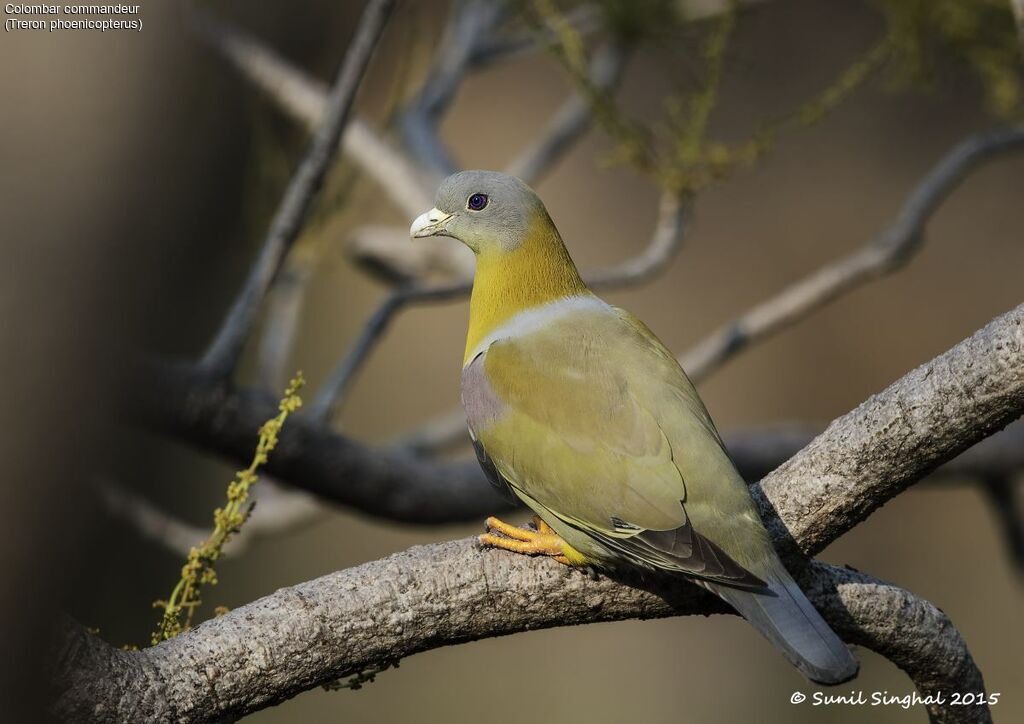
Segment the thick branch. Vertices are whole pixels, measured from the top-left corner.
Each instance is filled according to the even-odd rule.
[[[752,343],[790,326],[817,309],[871,280],[891,273],[902,267],[921,247],[926,223],[948,196],[978,166],[1005,153],[1024,149],[1024,129],[1012,129],[973,136],[952,149],[917,186],[905,203],[895,221],[880,234],[852,254],[832,262],[749,310],[740,317],[721,327],[680,358],[682,365],[694,381],[702,379]]]
[[[760,486],[765,496],[775,502],[777,512],[804,553],[814,555],[834,539],[834,529],[849,530],[885,502],[945,462],[1024,414],[1024,304],[1001,316],[947,352],[916,369],[837,420],[805,448],[766,477]],[[781,538],[786,531],[778,529],[772,532]]]
[[[703,590],[682,581],[624,585],[604,576],[597,580],[553,562],[478,548],[472,539],[421,547],[277,592],[153,648],[133,653],[119,651],[68,622],[58,654],[56,714],[64,721],[156,721],[207,722],[243,715],[282,701],[319,684],[433,648],[529,630],[602,621],[726,612],[724,604]],[[983,681],[962,638],[941,610],[901,589],[850,570],[814,563],[797,577],[822,614],[846,641],[876,650],[906,671],[924,696],[944,691],[984,691]],[[935,707],[931,714],[936,722],[990,721],[985,707]]]
[[[271,223],[263,248],[243,288],[203,358],[203,364],[223,376],[228,375],[235,367],[249,332],[255,321],[262,301],[281,267],[287,253],[299,234],[328,169],[347,121],[356,92],[393,5],[393,0],[371,0],[365,9],[330,92],[322,124],[314,135],[306,154],[292,178]]]
[[[57,714],[67,719],[165,718],[198,722],[243,714],[277,702],[324,681],[436,646],[540,627],[625,618],[722,611],[722,605],[690,585],[671,584],[669,588],[619,584],[607,579],[592,581],[574,571],[501,552],[478,552],[469,540],[414,550],[273,594],[159,646],[134,654],[120,652],[72,629],[59,653]],[[817,552],[924,474],[1024,413],[1024,305],[997,319],[954,348],[912,372],[831,425],[819,437],[753,489],[776,545],[795,571],[800,551]],[[983,681],[959,635],[941,612],[908,593],[853,572],[816,565],[797,576],[831,624],[850,641],[874,647],[906,670],[924,695],[940,690],[983,690]],[[936,721],[989,721],[987,707],[936,707],[930,712]],[[370,455],[348,483],[365,483],[379,463]],[[293,425],[271,461],[300,439],[304,431]],[[193,429],[208,416],[178,418]]]

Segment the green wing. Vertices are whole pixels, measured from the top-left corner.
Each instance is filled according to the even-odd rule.
[[[746,487],[729,459],[707,411],[675,359],[641,323],[626,312],[610,309],[573,312],[525,335],[499,340],[490,345],[480,360],[488,390],[501,404],[483,420],[469,419],[477,442],[497,471],[520,496],[560,532],[568,526],[589,536],[615,556],[656,568],[678,570],[739,585],[759,586],[762,582],[750,569],[758,570],[771,549]]]

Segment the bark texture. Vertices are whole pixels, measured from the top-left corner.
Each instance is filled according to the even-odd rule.
[[[471,539],[420,547],[274,593],[151,649],[133,653],[116,650],[68,620],[63,624],[55,653],[56,715],[71,721],[145,720],[199,722],[229,720],[280,701],[323,682],[385,664],[423,650],[537,628],[624,619],[724,612],[725,604],[685,581],[606,577],[594,578],[551,562],[476,547]],[[1024,414],[1024,309],[1023,305],[1003,315],[949,351],[913,371],[832,424],[823,433],[754,489],[770,531],[792,570],[822,614],[846,641],[876,650],[906,671],[924,697],[942,691],[985,691],[982,678],[957,630],[940,610],[908,592],[858,572],[817,563],[802,566],[801,552],[816,553],[927,472]],[[991,721],[987,706],[952,707],[948,702],[928,708],[933,720],[943,722]],[[352,476],[377,473],[388,464],[365,455],[367,469],[350,462]]]

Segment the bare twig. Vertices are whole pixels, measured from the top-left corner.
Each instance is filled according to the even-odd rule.
[[[439,237],[431,243],[417,244],[410,243],[408,226],[366,225],[358,227],[350,233],[346,244],[348,256],[357,267],[389,285],[432,284],[454,279],[464,279],[473,276],[475,261],[471,251],[456,240],[445,237]],[[423,206],[421,213],[428,208]]]
[[[417,426],[396,436],[392,441],[393,446],[420,456],[432,456],[452,449],[461,444],[470,443],[464,409],[458,407],[437,415]]]
[[[489,37],[506,10],[504,0],[459,0],[450,15],[433,63],[426,76],[426,81],[411,104],[402,114],[400,122],[406,146],[424,166],[443,176],[453,173],[458,167],[439,138],[438,127],[441,117],[453,99],[461,82],[469,69],[476,46]]]
[[[749,345],[793,324],[829,302],[867,282],[901,268],[920,248],[926,223],[947,197],[970,172],[985,162],[1004,153],[1024,149],[1024,129],[1010,129],[976,135],[957,145],[941,160],[915,189],[891,226],[852,254],[830,263],[721,327],[681,357],[681,363],[694,381],[703,379]]]
[[[190,549],[209,536],[209,530],[188,523],[161,509],[142,496],[127,488],[110,480],[104,480],[99,483],[100,499],[107,513],[131,526],[143,537],[159,544],[176,554],[188,556]],[[239,534],[233,543],[241,539]]]
[[[203,366],[227,377],[234,369],[248,335],[256,319],[262,301],[278,272],[290,247],[298,236],[325,176],[347,121],[358,86],[393,6],[393,0],[371,0],[367,5],[332,87],[322,124],[315,134],[303,159],[291,180],[271,223],[262,249],[243,288],[203,358]]]
[[[335,415],[353,378],[383,335],[394,317],[409,304],[446,301],[468,295],[472,288],[471,282],[454,282],[449,284],[422,287],[418,286],[401,287],[391,292],[379,305],[367,321],[355,342],[319,392],[310,410],[312,418],[325,423]],[[665,268],[679,249],[685,228],[689,205],[687,201],[666,193],[661,198],[655,229],[643,252],[612,268],[583,274],[584,279],[594,288],[622,287],[641,283]]]
[[[233,64],[243,75],[293,118],[311,130],[320,127],[328,105],[328,87],[290,63],[261,41],[226,21],[216,18],[208,12],[197,9],[195,26],[201,37]],[[387,198],[406,216],[414,217],[432,205],[433,194],[440,177],[426,171],[373,131],[363,119],[354,114],[342,134],[341,150],[359,166],[385,193]]]
[[[707,19],[729,11],[735,5],[752,6],[761,4],[767,0],[689,0],[679,8],[686,20],[693,21]]]
[[[1020,42],[1022,49],[1024,49],[1024,0],[1009,0],[1017,25]]]
[[[284,487],[270,479],[263,479],[250,496],[256,504],[248,521],[225,546],[224,555],[233,556],[245,552],[256,539],[285,533],[311,523],[328,511],[313,495],[290,487]],[[108,480],[102,482],[100,487],[101,499],[108,513],[129,525],[140,535],[179,555],[187,557],[191,549],[210,535],[210,529],[194,525],[178,518],[155,505],[144,497],[125,487]]]
[[[1018,489],[1020,487],[1012,474],[1003,476],[991,476],[982,480],[982,489],[1000,528],[1009,556],[1014,563],[1018,574],[1024,576],[1024,500]],[[1017,471],[1018,478],[1021,471]]]
[[[509,164],[506,172],[520,178],[533,185],[545,174],[571,149],[574,144],[592,125],[591,101],[579,92],[573,92],[554,114],[538,137]],[[596,91],[607,92],[619,83],[629,55],[622,43],[612,42],[601,47],[595,54],[590,66],[590,82]]]
[[[296,334],[304,306],[306,288],[314,270],[313,256],[292,254],[275,281],[269,295],[265,324],[260,337],[257,358],[257,376],[262,386],[267,389],[284,389],[290,376],[287,367],[288,360],[293,348]]]
[[[545,27],[539,34],[535,31],[523,30],[519,32],[507,34],[489,41],[485,38],[474,47],[471,59],[472,68],[479,70],[500,61],[505,61],[557,42],[557,32],[550,27]],[[582,37],[590,35],[601,29],[604,25],[602,15],[598,7],[594,5],[582,5],[566,12],[565,20],[575,33]]]
[[[641,253],[605,270],[597,270],[583,274],[584,279],[591,288],[596,290],[634,286],[649,280],[666,269],[680,249],[687,226],[687,222],[691,208],[689,197],[666,192],[661,195],[654,230],[645,248]]]
[[[357,339],[332,373],[315,399],[309,410],[309,415],[321,424],[328,424],[342,404],[346,393],[355,375],[375,345],[382,337],[393,316],[406,300],[406,290],[401,288],[388,294],[363,326]]]

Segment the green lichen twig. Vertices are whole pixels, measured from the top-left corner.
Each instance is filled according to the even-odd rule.
[[[232,536],[239,531],[251,513],[254,503],[247,503],[250,489],[258,479],[257,470],[268,461],[269,454],[277,444],[279,434],[287,417],[301,407],[302,400],[298,393],[305,383],[301,370],[290,382],[278,406],[279,414],[261,425],[257,446],[250,465],[237,473],[227,489],[227,503],[214,511],[214,529],[208,538],[197,547],[192,548],[181,571],[181,577],[167,600],[155,601],[154,607],[163,608],[163,615],[151,639],[153,646],[190,628],[196,608],[201,604],[200,593],[204,585],[216,585],[217,579],[214,563],[220,558],[224,546]]]

